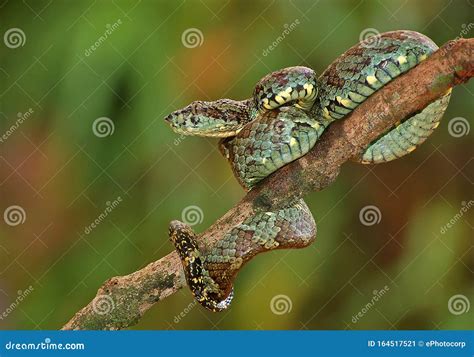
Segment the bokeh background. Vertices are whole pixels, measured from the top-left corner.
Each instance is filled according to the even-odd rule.
[[[94,297],[98,288],[107,278],[132,272],[172,251],[167,235],[168,221],[180,218],[191,205],[197,215],[194,230],[203,231],[244,195],[217,149],[216,140],[176,136],[162,120],[165,115],[196,100],[249,97],[256,81],[267,73],[287,66],[306,65],[320,73],[330,62],[356,42],[364,31],[408,29],[424,33],[440,44],[459,36],[471,38],[474,33],[474,2],[462,0],[438,1],[149,1],[6,1],[0,3],[0,101],[0,150],[0,272],[0,327],[6,329],[58,329]],[[455,87],[451,103],[439,128],[423,146],[404,159],[376,167],[347,163],[333,186],[306,197],[319,227],[317,242],[306,250],[280,251],[260,256],[243,269],[236,283],[236,296],[231,310],[216,315],[193,304],[190,292],[184,289],[153,307],[134,329],[472,329],[474,296],[473,201],[474,170],[472,121],[474,90],[473,82]],[[376,220],[366,222],[359,217],[369,205]],[[17,43],[11,34],[10,29],[16,29]]]

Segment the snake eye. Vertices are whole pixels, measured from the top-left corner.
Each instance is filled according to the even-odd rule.
[[[169,123],[171,123],[173,118],[172,114],[170,114],[164,118],[165,121]]]

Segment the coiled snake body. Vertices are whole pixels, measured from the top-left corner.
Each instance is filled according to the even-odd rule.
[[[312,148],[327,126],[348,114],[373,93],[398,76],[412,68],[425,59],[438,48],[427,36],[411,31],[395,31],[382,34],[369,43],[361,42],[348,50],[334,61],[318,78],[313,70],[305,67],[290,67],[268,74],[257,83],[252,98],[241,101],[223,99],[211,102],[197,101],[165,118],[173,130],[181,134],[217,137],[222,138],[219,144],[221,151],[229,161],[236,177],[244,188],[249,190],[261,180],[288,163],[304,155]],[[233,296],[233,280],[242,266],[258,253],[276,249],[305,247],[312,243],[316,234],[316,226],[310,211],[303,199],[297,199],[286,207],[274,212],[258,212],[230,230],[215,246],[205,252],[200,250],[194,233],[189,226],[178,221],[170,222],[170,237],[182,261],[188,285],[199,304],[213,311],[219,311],[228,307]],[[428,105],[420,112],[404,120],[369,145],[356,161],[373,164],[390,161],[408,154],[425,141],[437,126],[449,102],[450,92]]]

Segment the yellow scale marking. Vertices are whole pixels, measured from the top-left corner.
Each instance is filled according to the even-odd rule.
[[[264,98],[263,100],[263,104],[264,108],[268,109],[272,109],[273,108],[269,105],[269,101],[268,98]]]
[[[402,56],[402,55],[398,57],[397,60],[400,65],[407,63],[407,59],[406,56]]]
[[[345,98],[344,99],[340,96],[336,96],[336,101],[343,106],[351,110],[350,105],[354,103],[349,99]]]
[[[314,87],[313,85],[309,83],[305,83],[303,86],[303,88],[307,91],[307,95],[310,96],[313,91]]]
[[[371,75],[366,77],[367,82],[371,85],[375,84],[378,80],[377,79],[374,75]]]
[[[275,98],[276,102],[280,104],[284,104],[285,103],[285,99],[279,95],[278,94]]]
[[[341,104],[345,107],[349,109],[351,109],[350,106],[354,103],[351,100],[346,98],[347,99],[341,99],[340,104]]]
[[[323,110],[323,114],[326,119],[330,119],[331,117],[327,108],[326,106]]]

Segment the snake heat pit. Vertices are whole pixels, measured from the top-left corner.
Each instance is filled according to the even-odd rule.
[[[222,99],[210,102],[196,101],[184,108],[174,112],[165,118],[174,131],[181,134],[221,138],[219,144],[220,150],[228,160],[237,179],[246,190],[250,190],[260,181],[280,168],[306,154],[315,144],[327,126],[336,120],[342,119],[373,93],[398,76],[408,71],[438,49],[434,42],[420,33],[409,31],[395,31],[379,34],[372,43],[362,41],[341,55],[318,77],[312,69],[300,66],[287,68],[268,74],[257,83],[251,98],[241,101]],[[316,225],[308,207],[302,199],[297,199],[286,207],[275,211],[261,211],[226,232],[224,238],[206,251],[201,251],[191,228],[182,222],[174,221],[170,223],[170,237],[181,259],[188,285],[197,301],[209,310],[220,311],[229,306],[233,296],[233,281],[242,266],[259,253],[275,249],[300,248],[306,247],[314,241],[316,233]],[[450,99],[450,92],[428,105],[420,112],[404,120],[370,144],[357,160],[365,164],[388,162],[406,155],[422,144],[438,125]]]

